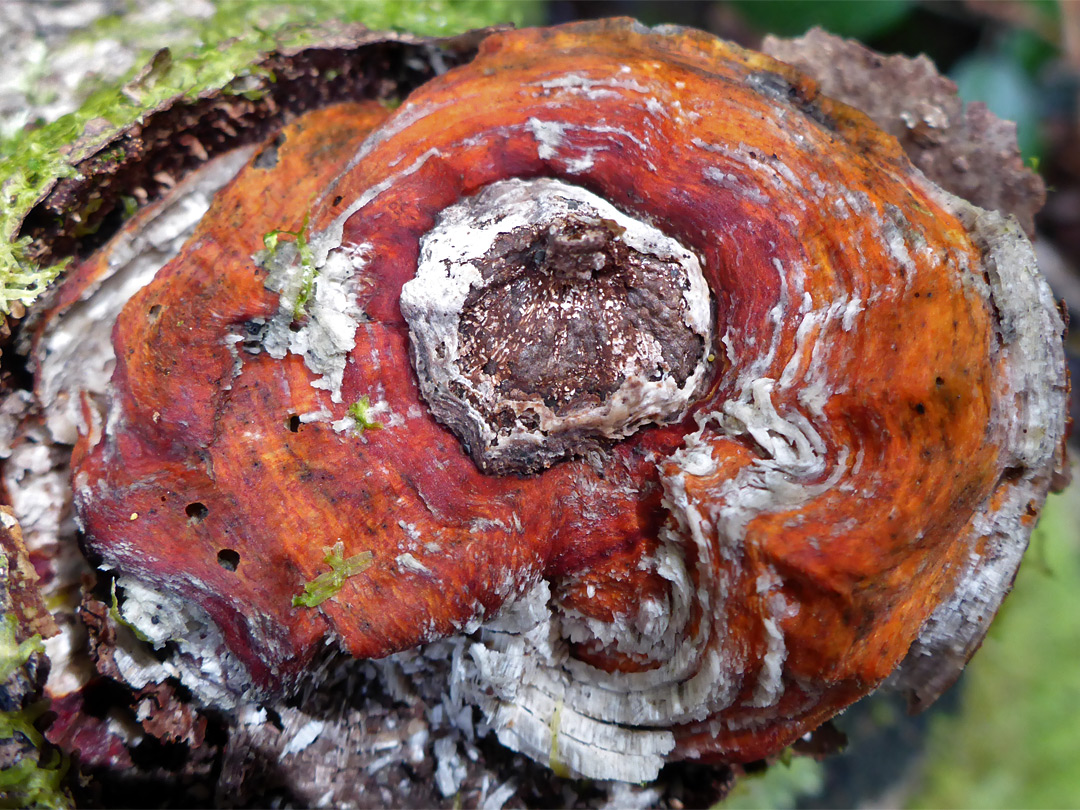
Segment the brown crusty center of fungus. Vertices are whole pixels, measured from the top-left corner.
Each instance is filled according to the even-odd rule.
[[[417,277],[402,288],[401,307],[410,327],[413,359],[422,391],[434,414],[463,441],[480,470],[495,474],[537,472],[570,455],[582,455],[602,440],[624,438],[643,426],[683,416],[705,378],[712,332],[710,297],[697,256],[651,225],[631,218],[587,190],[553,179],[499,181],[444,211],[435,227],[423,239]]]

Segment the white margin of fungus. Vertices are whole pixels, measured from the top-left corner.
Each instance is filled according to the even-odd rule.
[[[990,430],[1002,434],[1003,464],[1017,472],[996,509],[991,497],[977,510],[969,535],[959,540],[970,547],[968,564],[950,597],[931,614],[906,657],[890,679],[891,687],[903,690],[924,704],[932,701],[954,681],[981,642],[1012,585],[1033,529],[1029,507],[1041,510],[1051,476],[1064,464],[1063,445],[1068,407],[1063,337],[1065,327],[1051,289],[1038,270],[1034,249],[1016,221],[993,211],[984,210],[927,183],[928,190],[963,223],[974,243],[982,252],[990,299],[997,315],[995,326],[999,352],[1004,361],[1004,374],[998,378]]]
[[[41,368],[35,383],[48,427],[55,441],[70,445],[75,444],[82,418],[80,393],[85,392],[98,397],[105,395],[115,362],[112,340],[112,329],[121,311],[135,293],[151,282],[158,271],[177,255],[211,205],[214,195],[245,166],[257,147],[249,146],[233,150],[209,162],[189,176],[158,204],[137,215],[145,220],[138,233],[121,232],[105,249],[109,254],[108,271],[84,290],[79,300],[73,303],[47,326],[38,345],[36,356]]]

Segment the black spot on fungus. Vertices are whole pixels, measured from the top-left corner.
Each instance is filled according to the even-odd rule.
[[[763,70],[751,74],[747,79],[747,83],[759,93],[778,102],[790,105],[809,118],[827,129],[835,131],[836,125],[829,115],[820,107],[815,98],[808,94],[804,88],[794,85],[782,75]]]
[[[926,409],[923,403],[916,403],[914,407],[915,411],[920,415],[925,414]]]
[[[298,432],[301,424],[301,420],[298,414],[293,414],[289,416],[288,423],[288,428],[291,432],[296,433]]]

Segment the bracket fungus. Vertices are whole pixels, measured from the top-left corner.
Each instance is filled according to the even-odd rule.
[[[457,637],[451,691],[476,705],[503,744],[575,775],[642,782],[673,759],[742,763],[775,754],[890,678],[922,702],[933,700],[962,669],[1006,593],[1063,451],[1066,391],[1059,313],[1019,227],[935,187],[863,113],[820,94],[814,82],[785,64],[698,32],[616,20],[491,34],[475,59],[421,85],[394,111],[374,103],[334,105],[295,119],[271,143],[218,157],[186,182],[216,192],[207,214],[129,288],[111,316],[86,304],[129,252],[134,227],[151,240],[152,212],[72,273],[35,331],[38,384],[53,432],[76,443],[71,467],[76,507],[89,554],[118,577],[124,617],[155,643],[174,642],[181,677],[196,694],[223,706],[293,690],[327,641],[357,657],[380,658]],[[70,318],[112,326],[111,341],[71,338]],[[115,365],[108,387],[94,390],[81,373],[93,363]]]

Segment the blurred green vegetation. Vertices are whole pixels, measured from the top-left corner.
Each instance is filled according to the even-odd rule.
[[[1042,75],[1057,54],[1058,49],[1030,30],[1009,30],[992,37],[989,44],[960,59],[949,74],[957,84],[960,94],[967,102],[978,101],[985,103],[998,117],[1016,122],[1018,127],[1018,141],[1025,159],[1042,158],[1044,150],[1044,140],[1040,123],[1047,113],[1045,94],[1041,93]]]
[[[815,760],[803,757],[793,757],[781,761],[762,772],[746,776],[739,780],[730,794],[717,806],[718,810],[760,810],[764,808],[783,810],[796,807],[800,798],[814,795],[821,791],[824,782],[822,765]]]
[[[926,751],[923,784],[910,800],[910,808],[1067,808],[1080,806],[1080,664],[1080,517],[1076,485],[1068,493],[1050,498],[1012,592],[965,673],[959,714],[935,717]]]
[[[776,0],[769,2],[757,0],[733,0],[732,4],[746,20],[760,30],[780,36],[798,36],[816,25],[838,35],[865,40],[899,26],[911,14],[914,4],[911,0],[874,0],[867,2],[854,2],[850,0]]]

